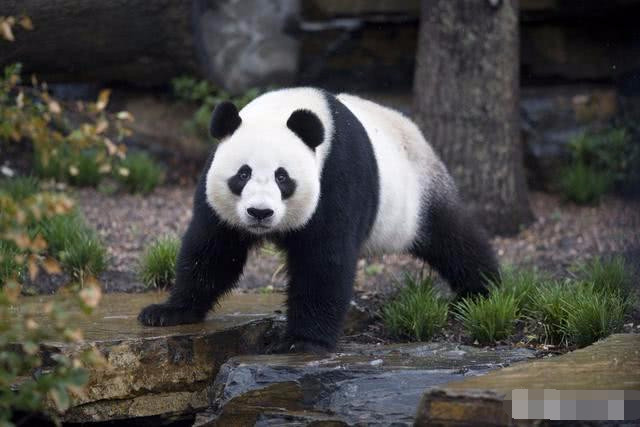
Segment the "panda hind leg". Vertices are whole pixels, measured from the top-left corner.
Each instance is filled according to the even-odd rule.
[[[422,224],[419,235],[411,251],[414,256],[425,261],[441,275],[450,285],[459,297],[475,294],[486,294],[489,282],[499,280],[499,266],[495,255],[487,236],[480,226],[455,202],[441,199],[432,201]]]

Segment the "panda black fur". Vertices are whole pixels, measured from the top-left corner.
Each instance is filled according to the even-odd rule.
[[[364,252],[409,252],[430,264],[461,294],[486,292],[486,280],[498,277],[497,262],[485,235],[464,212],[449,174],[413,122],[397,112],[351,95],[333,95],[313,88],[295,88],[270,92],[254,100],[239,113],[231,103],[223,103],[217,107],[212,117],[211,134],[221,140],[216,153],[211,155],[199,180],[194,198],[193,217],[183,240],[177,263],[176,282],[166,303],[148,306],[138,316],[144,325],[163,326],[201,321],[215,302],[234,287],[242,273],[249,249],[265,239],[273,241],[286,251],[289,276],[287,307],[289,346],[298,351],[321,351],[334,349],[351,298],[358,257]]]

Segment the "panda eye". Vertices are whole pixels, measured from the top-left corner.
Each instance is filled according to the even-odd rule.
[[[278,183],[285,183],[289,178],[288,174],[284,168],[278,168],[275,173],[275,178]]]
[[[248,165],[244,165],[238,170],[237,175],[240,180],[244,181],[248,180],[251,176],[251,169]]]

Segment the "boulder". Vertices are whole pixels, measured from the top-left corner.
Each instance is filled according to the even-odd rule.
[[[541,401],[545,400],[546,410],[557,401],[557,415],[564,414],[563,420],[606,420],[609,413],[614,420],[632,420],[640,418],[640,338],[640,334],[617,334],[588,347],[557,357],[522,363],[493,372],[481,377],[468,378],[428,390],[421,401],[416,418],[416,426],[438,425],[442,426],[467,425],[489,425],[500,426],[515,425],[512,416],[522,418],[522,412],[512,413],[512,407],[517,408],[516,400],[526,400],[522,404],[536,415],[529,417],[541,419],[544,415],[536,407],[541,408]],[[540,425],[540,421],[519,420],[519,422]],[[567,418],[572,411],[572,418]],[[611,412],[606,408],[614,408]]]
[[[209,390],[211,408],[197,416],[195,426],[306,425],[340,426],[347,425],[412,425],[415,410],[425,389],[469,376],[479,375],[495,368],[532,357],[534,352],[524,349],[487,349],[444,343],[420,343],[413,344],[381,346],[353,345],[343,346],[338,353],[324,358],[311,355],[273,355],[233,357],[223,365]]]
[[[78,345],[68,345],[57,342],[47,342],[42,345],[49,354],[61,353],[69,354],[79,351],[87,345],[94,345],[101,353],[109,364],[92,368],[84,396],[77,398],[62,419],[67,422],[91,422],[163,415],[168,416],[182,415],[207,407],[206,388],[222,364],[233,355],[264,353],[274,341],[280,339],[284,319],[280,311],[284,296],[277,294],[264,295],[246,294],[234,294],[226,298],[215,312],[209,314],[204,323],[158,328],[141,326],[135,318],[142,307],[166,299],[166,294],[153,292],[141,294],[106,294],[95,312],[89,317],[72,313],[74,321],[84,334],[83,342]],[[24,297],[19,310],[33,310],[51,300],[51,296]]]

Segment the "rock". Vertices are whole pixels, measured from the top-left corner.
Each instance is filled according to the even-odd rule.
[[[92,368],[84,396],[75,400],[73,406],[63,415],[66,422],[92,422],[155,416],[182,416],[207,407],[206,387],[215,377],[220,366],[232,356],[247,354],[263,354],[283,339],[285,319],[283,313],[284,293],[254,294],[233,294],[223,300],[219,308],[212,312],[203,323],[160,328],[144,327],[137,322],[136,317],[141,308],[149,304],[164,301],[167,295],[161,291],[137,294],[106,293],[95,312],[89,317],[71,313],[74,323],[83,331],[84,341],[78,345],[68,345],[53,341],[42,343],[48,355],[57,353],[72,354],[92,345],[101,351],[109,366]],[[358,333],[371,322],[370,312],[353,303],[346,320],[352,333]],[[23,297],[19,310],[42,312],[40,307],[55,297],[51,296]]]
[[[531,390],[634,390],[634,393],[625,393],[624,413],[626,419],[630,419],[635,406],[635,416],[639,417],[640,413],[637,409],[640,398],[640,360],[640,334],[617,334],[588,347],[557,357],[522,363],[489,373],[485,376],[468,378],[429,390],[425,394],[420,404],[416,419],[416,425],[512,425],[513,421],[508,412],[511,408],[512,390],[526,389]],[[597,405],[596,399],[588,398],[591,402],[586,402],[590,406]],[[585,419],[585,414],[577,413],[578,419]],[[574,403],[574,409],[581,406]],[[564,398],[565,402],[572,399]]]
[[[280,339],[284,318],[275,311],[281,309],[283,298],[281,294],[262,295],[248,294],[232,295],[225,299],[217,310],[209,315],[204,323],[161,328],[145,327],[137,322],[136,317],[141,308],[151,303],[163,301],[167,295],[163,293],[106,294],[94,314],[90,318],[74,315],[75,322],[84,333],[84,342],[79,346],[66,345],[56,342],[43,343],[49,353],[74,353],[88,345],[96,345],[107,361],[109,366],[92,368],[84,397],[76,399],[71,409],[64,414],[63,419],[68,422],[91,422],[160,415],[182,415],[206,407],[206,388],[222,364],[232,355],[264,353],[273,341]],[[24,297],[20,310],[30,310],[51,300],[50,296]]]
[[[196,425],[203,426],[312,425],[411,425],[417,405],[424,390],[457,379],[481,374],[503,365],[532,357],[532,352],[524,349],[506,349],[492,350],[441,343],[373,346],[346,346],[338,353],[327,358],[308,355],[241,356],[232,358],[222,366],[209,391],[212,408],[196,417]]]
[[[214,81],[227,90],[236,93],[258,86],[291,84],[297,71],[299,41],[286,34],[287,25],[297,16],[299,9],[299,0],[272,0],[257,2],[249,0],[227,0],[216,3],[216,8],[207,9],[197,18],[203,33],[202,48],[206,54],[209,73]]]

